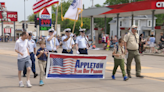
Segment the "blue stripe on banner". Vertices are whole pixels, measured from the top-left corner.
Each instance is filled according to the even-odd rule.
[[[48,74],[47,78],[48,77],[55,78],[103,78],[103,77],[102,73],[101,75],[70,75],[60,74],[62,75],[56,74]]]

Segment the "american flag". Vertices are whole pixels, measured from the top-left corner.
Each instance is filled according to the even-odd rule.
[[[50,65],[49,74],[74,74],[75,65],[76,61],[76,59],[68,58],[51,58],[50,61]]]
[[[36,2],[33,6],[33,10],[34,14],[38,13],[43,9],[58,3],[60,2],[57,0],[40,0]]]

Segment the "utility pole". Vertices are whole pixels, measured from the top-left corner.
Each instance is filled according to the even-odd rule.
[[[92,1],[92,9],[94,6],[94,0],[90,0]]]
[[[24,1],[24,31],[26,31],[26,18],[25,20],[26,16],[26,12],[25,5],[25,0]]]

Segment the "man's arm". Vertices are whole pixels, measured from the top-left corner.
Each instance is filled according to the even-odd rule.
[[[76,44],[76,49],[78,52],[79,47],[78,49],[78,44]]]
[[[51,39],[55,36],[54,35],[50,36],[47,40],[48,41],[53,40]]]
[[[34,53],[36,56],[36,48],[34,48]]]
[[[63,40],[63,42],[67,41],[70,37],[69,35],[67,38]]]
[[[41,50],[39,55],[37,55],[37,58],[40,58],[43,53],[43,50],[42,52]]]
[[[23,54],[17,50],[15,48],[15,52],[16,52],[22,56],[23,56]]]
[[[27,47],[27,51],[28,55],[30,55],[29,50]]]

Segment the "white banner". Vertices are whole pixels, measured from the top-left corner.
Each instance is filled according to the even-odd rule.
[[[46,78],[49,79],[64,78],[68,79],[69,78],[75,78],[73,79],[80,78],[99,78],[97,79],[105,78],[105,72],[107,56],[103,56],[99,55],[98,56],[94,55],[81,55],[65,54],[59,54],[49,53],[47,67]]]

